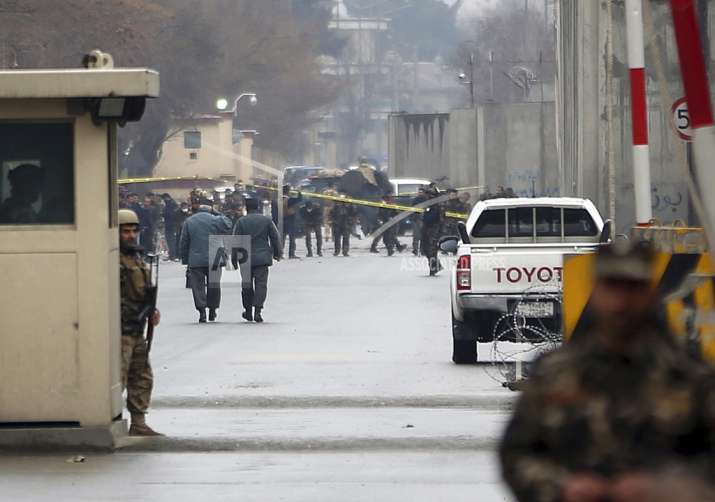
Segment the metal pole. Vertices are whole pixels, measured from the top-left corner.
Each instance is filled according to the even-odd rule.
[[[613,130],[614,126],[613,117],[613,84],[614,80],[613,55],[613,24],[612,1],[607,0],[607,35],[606,66],[606,102],[607,128],[608,180],[608,194],[609,218],[612,223],[612,228],[616,228],[616,182],[615,159]]]
[[[489,60],[490,82],[490,101],[494,101],[494,71],[493,67],[494,59],[494,52],[490,50],[489,56]]]
[[[470,92],[471,108],[474,109],[475,107],[475,96],[474,73],[474,69],[475,61],[474,54],[473,51],[470,55]]]
[[[644,32],[643,23],[642,0],[626,0],[626,21],[628,45],[628,60],[630,72],[632,125],[633,133],[633,161],[634,185],[636,208],[636,223],[640,226],[648,226],[652,218],[650,165],[649,160],[648,129],[647,85],[645,67]]]

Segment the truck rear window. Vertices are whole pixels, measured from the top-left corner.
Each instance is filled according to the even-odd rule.
[[[479,238],[504,238],[506,234],[506,217],[504,209],[492,209],[485,211],[481,214],[472,231],[472,237]]]
[[[472,237],[479,238],[510,238],[524,237],[529,238],[550,237],[554,238],[567,237],[592,237],[598,235],[598,229],[593,219],[586,209],[578,208],[544,207],[517,207],[519,208],[499,209],[488,209],[481,214],[472,231]]]
[[[595,236],[599,233],[595,223],[589,213],[584,209],[564,209],[564,232],[567,237],[571,236],[575,237],[584,236]]]
[[[551,207],[540,207],[536,209],[536,233],[537,237],[561,237],[561,208]]]
[[[509,232],[509,237],[532,237],[534,232],[534,217],[533,208],[525,207],[520,208],[513,208],[508,210]]]

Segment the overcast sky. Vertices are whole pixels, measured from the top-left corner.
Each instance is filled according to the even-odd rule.
[[[483,5],[487,5],[492,4],[496,2],[496,0],[467,0],[464,5],[462,9],[464,14],[469,14],[473,13],[478,12]],[[453,4],[457,0],[446,0],[448,4]]]

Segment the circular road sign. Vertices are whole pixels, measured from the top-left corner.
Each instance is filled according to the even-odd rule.
[[[677,100],[672,107],[672,119],[675,130],[680,138],[686,141],[692,141],[691,122],[688,108],[687,99],[683,97]]]

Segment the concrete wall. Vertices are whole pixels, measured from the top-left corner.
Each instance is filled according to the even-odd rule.
[[[479,107],[479,144],[482,150],[479,156],[479,172],[484,173],[480,184],[485,185],[494,192],[498,186],[510,187],[520,196],[556,196],[560,194],[555,136],[555,108],[553,103],[515,103],[513,104],[489,104]]]
[[[435,180],[449,175],[450,157],[450,140],[449,136],[450,126],[450,114],[392,114],[389,119],[388,131],[389,163],[389,172],[392,177],[415,177]]]
[[[514,104],[486,104],[474,109],[455,110],[449,114],[418,115],[396,114],[391,117],[389,130],[390,142],[390,175],[398,177],[422,177],[434,180],[444,179],[447,184],[457,187],[482,186],[494,191],[500,186],[511,187],[518,193],[527,196],[558,195],[559,189],[555,135],[555,108],[553,103],[518,103]]]

